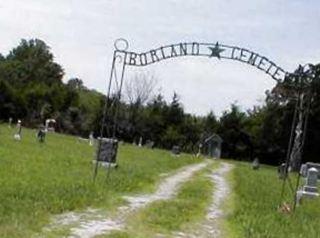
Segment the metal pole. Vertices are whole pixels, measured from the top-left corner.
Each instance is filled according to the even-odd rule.
[[[280,206],[283,199],[285,186],[285,184],[287,179],[288,173],[289,164],[291,151],[293,138],[296,122],[298,107],[300,99],[300,97],[298,97],[295,107],[292,124],[291,128],[290,137],[288,145],[287,153],[286,157],[285,170],[285,176],[282,184],[282,188],[280,198],[280,204],[279,204]]]
[[[309,91],[307,94],[307,108],[306,113],[304,126],[303,133],[304,133],[303,136],[301,147],[301,157],[302,155],[305,142],[305,140],[307,132],[307,128],[309,117],[310,110],[312,98],[312,94],[309,89]],[[293,211],[295,211],[297,203],[296,193],[297,193],[299,187],[301,175],[300,171],[299,170],[298,177],[296,183],[295,191],[293,201]]]
[[[112,82],[114,69],[116,56],[117,51],[114,51],[113,56],[112,66],[109,78],[109,82],[107,94],[103,111],[102,125],[100,131],[100,142],[98,139],[98,148],[96,158],[96,162],[94,171],[94,175],[93,179],[95,182],[96,177],[98,173],[98,157],[100,156],[101,148],[101,141],[103,137],[103,134],[105,126],[106,112],[107,111],[110,94]]]

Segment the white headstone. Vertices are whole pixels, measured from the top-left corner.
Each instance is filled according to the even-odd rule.
[[[302,198],[302,197],[306,197],[311,198],[320,196],[319,195],[317,186],[318,172],[319,172],[316,168],[312,167],[313,168],[309,168],[307,173],[306,184],[304,185],[302,190],[297,191],[296,197],[298,204],[299,204]]]
[[[306,182],[305,187],[304,185],[304,190],[308,192],[317,192],[317,186],[318,170],[315,168],[310,168],[308,171]]]
[[[201,142],[198,147],[198,152],[196,156],[196,157],[200,157],[201,155],[202,150],[202,146],[203,146]]]
[[[258,158],[255,158],[252,164],[252,168],[255,170],[259,169],[260,167],[260,163]]]
[[[92,146],[94,145],[94,136],[92,131],[89,136],[89,145]]]
[[[21,120],[18,120],[17,124],[16,128],[17,126],[17,131],[14,136],[14,139],[20,141],[21,139],[21,133],[22,129],[21,124]]]

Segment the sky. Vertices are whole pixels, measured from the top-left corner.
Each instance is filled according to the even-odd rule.
[[[128,39],[130,51],[143,52],[164,45],[182,42],[202,42],[227,44],[246,48],[265,56],[287,71],[293,71],[299,64],[320,63],[320,1],[316,0],[161,0],[90,0],[0,0],[0,52],[5,55],[14,47],[18,45],[21,39],[39,38],[45,41],[51,48],[57,62],[65,69],[64,82],[73,77],[81,78],[87,87],[106,93],[115,40],[119,38]],[[212,110],[218,116],[234,102],[244,110],[263,103],[266,90],[270,90],[276,82],[268,75],[251,66],[239,62],[197,57],[182,57],[164,61],[141,68],[127,68],[125,80],[129,80],[137,73],[148,73],[158,79],[156,92],[162,92],[167,100],[171,99],[174,91],[178,93],[186,111],[200,116]]]

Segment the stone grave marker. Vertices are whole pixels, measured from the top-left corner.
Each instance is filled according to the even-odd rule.
[[[100,162],[102,166],[111,167],[117,167],[116,160],[117,153],[118,149],[118,140],[109,138],[98,138],[98,142],[99,144],[97,148],[97,161],[99,164]]]
[[[152,149],[154,148],[154,142],[150,140],[147,140],[145,145],[146,145],[147,148]]]
[[[14,136],[14,139],[18,141],[22,140],[21,139],[22,128],[21,124],[21,120],[18,120],[17,124],[16,128],[17,126],[17,131]]]
[[[320,171],[320,164],[318,163],[308,162],[306,163],[301,165],[300,169],[300,173],[303,177],[307,177],[307,173],[309,168],[313,168],[311,167],[318,169],[316,170]],[[318,174],[318,179],[320,179],[320,174]]]
[[[91,130],[89,137],[89,145],[92,146],[94,145],[94,134]]]
[[[306,185],[304,186],[304,190],[308,192],[317,192],[317,183],[318,175],[319,171],[315,168],[311,167],[313,168],[308,169],[308,172],[306,181]]]
[[[283,163],[278,167],[278,173],[279,179],[285,179],[286,175],[286,165],[287,164]]]
[[[258,158],[255,158],[252,163],[252,167],[254,170],[258,170],[260,167],[260,163]]]
[[[306,182],[302,189],[298,190],[296,196],[297,202],[300,203],[302,198],[304,197],[311,198],[317,197],[319,196],[318,189],[318,176],[319,172],[316,168],[312,167],[308,169],[307,175]]]
[[[37,134],[37,138],[40,143],[43,143],[45,141],[46,131],[45,127],[44,126],[40,126],[38,131]]]
[[[198,150],[198,154],[197,152],[196,157],[200,157],[202,152],[202,147],[203,147],[202,143],[199,143]]]
[[[45,129],[47,133],[49,131],[53,132],[55,131],[55,127],[56,121],[55,119],[46,119],[45,125]]]
[[[12,122],[13,120],[11,116],[8,121],[8,127],[11,128],[12,126]]]
[[[139,142],[138,146],[141,147],[142,147],[142,143],[143,141],[142,137],[139,138]]]
[[[177,155],[176,156],[180,155],[180,151],[181,153],[180,148],[180,147],[176,145],[175,144],[172,148],[172,151],[171,151],[173,155]]]

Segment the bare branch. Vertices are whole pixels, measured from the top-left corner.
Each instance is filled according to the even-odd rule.
[[[132,104],[138,104],[142,105],[146,103],[153,95],[156,86],[158,82],[157,78],[152,74],[148,73],[140,72],[141,73],[136,73],[130,80],[126,81],[125,86],[125,91],[126,97],[129,103]]]

